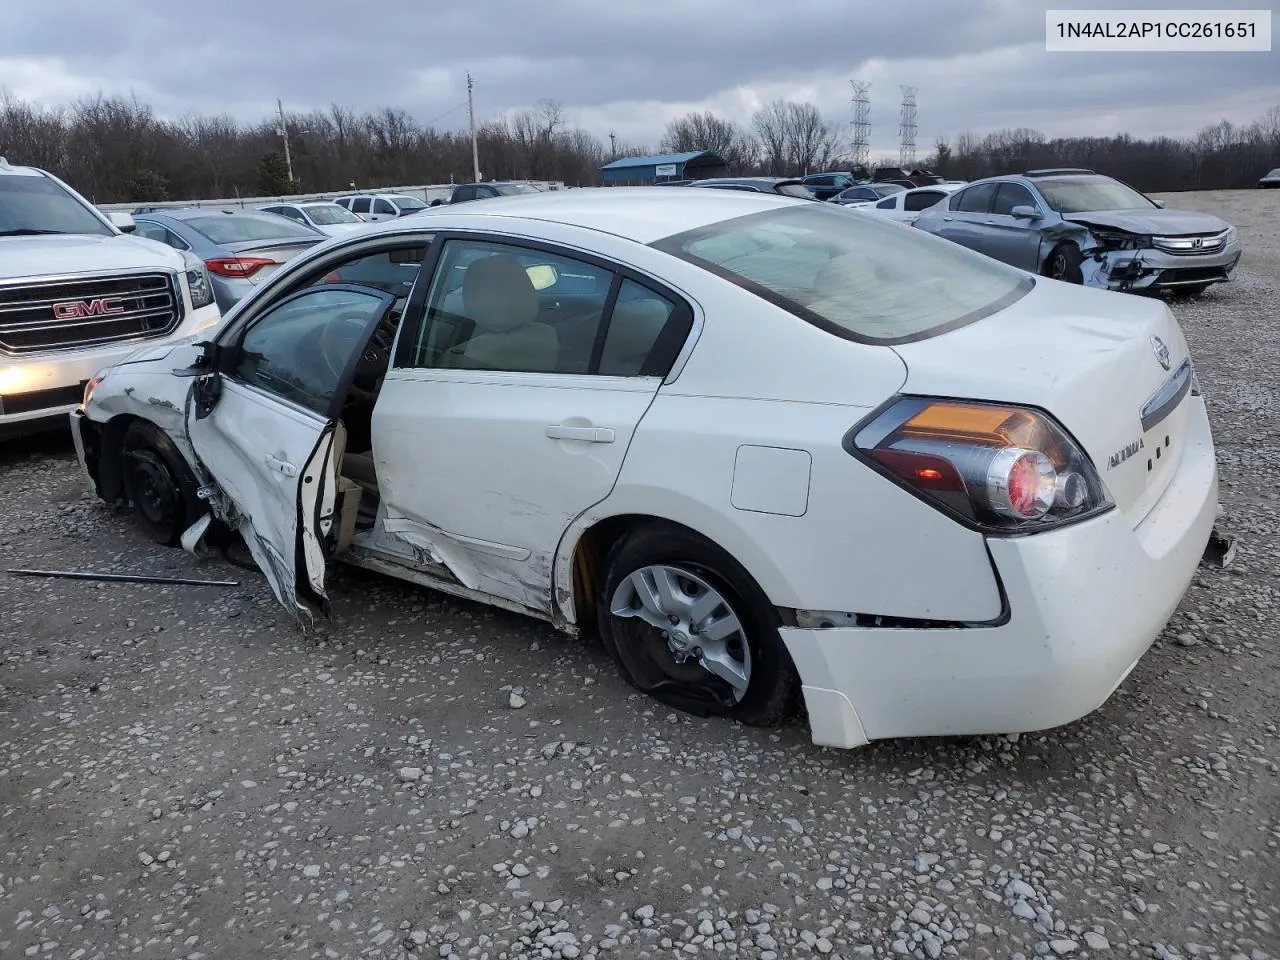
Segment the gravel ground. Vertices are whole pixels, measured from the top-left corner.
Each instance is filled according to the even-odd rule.
[[[150,546],[127,521],[86,495],[68,442],[59,437],[0,447],[0,565],[180,572],[240,579],[238,588],[157,587],[0,577],[0,957],[426,957],[527,958],[727,956],[744,957],[1194,957],[1257,960],[1280,957],[1280,655],[1276,649],[1280,259],[1280,191],[1170,196],[1171,204],[1221,212],[1241,227],[1247,251],[1239,282],[1175,306],[1191,340],[1216,429],[1228,528],[1241,537],[1237,563],[1226,571],[1203,568],[1164,635],[1104,709],[1080,722],[1040,735],[889,742],[850,752],[814,748],[799,725],[771,732],[673,714],[625,688],[598,645],[585,647],[533,622],[349,569],[334,574],[335,619],[303,637],[280,612],[259,575]]]

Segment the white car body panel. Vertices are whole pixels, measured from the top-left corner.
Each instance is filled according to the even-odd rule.
[[[296,545],[300,532],[310,589],[323,595],[325,562],[317,540],[331,522],[337,482],[333,431],[327,418],[230,379],[224,379],[219,401],[207,417],[200,419],[187,409],[187,435],[192,447],[221,489],[234,504],[240,519],[238,526],[256,562],[264,571],[279,601],[290,610],[306,610],[298,600],[295,587]]]
[[[943,183],[910,189],[897,193],[878,202],[869,202],[857,204],[858,208],[873,215],[903,223],[911,223],[922,211],[905,209],[906,198],[923,192],[942,193],[947,196],[959,189],[960,184]],[[945,195],[936,202],[940,203],[946,199]]]
[[[383,501],[402,538],[435,551],[464,585],[552,614],[552,565],[557,544],[574,518],[610,494],[635,430],[658,389],[659,378],[624,378],[451,370],[393,370],[385,381],[374,415],[374,449]],[[580,430],[598,434],[594,439],[578,439]]]
[[[1110,293],[1042,279],[1028,296],[980,324],[896,349],[908,362],[907,392],[946,396],[974,396],[979,390],[985,399],[1035,406],[1051,411],[1091,456],[1103,481],[1120,510],[1137,525],[1160,496],[1176,471],[1188,409],[1183,405],[1147,433],[1141,427],[1141,408],[1189,355],[1185,339],[1168,307],[1161,301],[1133,297],[1121,299]],[[1152,337],[1159,337],[1169,351],[1170,371],[1156,360]],[[1140,442],[1140,449],[1111,467],[1111,457]],[[1001,371],[998,378],[989,374],[993,366]],[[1106,391],[1097,389],[1099,382],[1111,385]]]
[[[0,164],[0,177],[43,177],[53,182],[111,230],[110,235],[66,234],[0,237],[0,286],[8,284],[47,288],[50,301],[65,289],[65,299],[77,299],[75,283],[99,278],[161,272],[172,275],[181,317],[174,328],[158,336],[71,345],[11,353],[0,348],[0,438],[62,419],[76,407],[76,402],[56,399],[94,377],[100,370],[123,361],[146,343],[171,343],[216,328],[221,318],[216,303],[194,308],[185,273],[189,268],[182,254],[161,243],[119,232],[109,217],[59,179],[36,169]],[[29,404],[30,395],[48,391],[52,398]],[[6,406],[3,397],[16,401]]]
[[[99,273],[150,268],[164,268],[182,272],[185,268],[182,255],[166,245],[141,237],[118,234],[113,236],[67,235],[0,237],[0,280],[89,272]]]
[[[440,207],[362,236],[397,236],[441,228],[528,237],[622,263],[680,293],[695,311],[691,339],[666,380],[451,370],[390,369],[371,422],[382,527],[344,556],[356,564],[574,628],[573,573],[580,538],[604,519],[637,514],[674,521],[699,532],[737,559],[783,617],[782,637],[799,673],[814,742],[849,747],[887,736],[1029,731],[1073,720],[1103,703],[1162,629],[1189,583],[1217,514],[1216,465],[1203,401],[1193,389],[1144,433],[1140,410],[1170,379],[1151,338],[1161,339],[1172,371],[1188,360],[1185,338],[1163,304],[1036,279],[1032,291],[994,315],[943,334],[888,348],[842,340],[702,269],[642,244],[713,221],[793,202],[724,190],[694,197],[655,187],[639,202],[592,190]],[[848,454],[842,442],[849,431],[900,392],[1039,406],[1060,421],[1092,459],[1116,509],[1028,537],[988,535],[961,525]],[[266,457],[318,470],[341,454],[342,436],[328,449],[319,417],[280,410],[248,390],[224,391],[225,412],[194,424],[188,445],[182,415],[192,380],[171,376],[197,353],[187,345],[144,353],[107,374],[80,419],[102,424],[123,413],[149,418],[176,438],[204,483],[211,472],[227,498],[240,504],[274,587],[300,565],[319,594],[324,572],[313,550],[292,556],[301,487],[267,464]],[[330,483],[304,505],[304,546],[321,538],[334,510]],[[613,443],[547,436],[547,426],[613,429]],[[252,299],[261,304],[305,266],[305,254]],[[859,614],[903,622],[871,628]]]

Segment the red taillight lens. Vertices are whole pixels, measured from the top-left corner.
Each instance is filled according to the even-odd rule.
[[[245,257],[238,258],[218,258],[205,260],[206,269],[219,276],[231,278],[243,278],[251,276],[264,267],[274,265],[275,261],[263,258]]]
[[[918,496],[962,522],[992,533],[1028,532],[1097,513],[1111,505],[1092,463],[1060,426],[1047,415],[1035,410],[1000,404],[903,397],[846,437],[846,447]]]

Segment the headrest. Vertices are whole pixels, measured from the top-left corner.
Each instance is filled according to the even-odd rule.
[[[533,322],[538,317],[539,307],[537,294],[527,274],[516,257],[509,254],[494,254],[469,264],[465,270],[462,290],[464,312],[476,325],[476,333],[507,331]]]

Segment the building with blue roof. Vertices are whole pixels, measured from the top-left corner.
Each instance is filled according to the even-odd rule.
[[[604,186],[630,186],[645,185],[690,179],[699,179],[728,176],[728,167],[723,158],[710,150],[622,158],[600,167]]]

